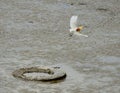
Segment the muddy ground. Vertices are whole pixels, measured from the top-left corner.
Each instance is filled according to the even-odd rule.
[[[3,93],[120,93],[120,0],[0,0],[0,92]],[[67,73],[67,77],[64,81],[48,83],[42,82],[24,81],[13,77],[11,73],[15,70],[19,68],[24,67],[36,66],[37,65],[53,66],[58,66],[64,69]],[[72,36],[74,37],[69,37],[69,23],[71,15],[78,15],[78,21],[79,25],[83,25],[85,27],[81,33],[89,36],[88,38],[84,37]]]

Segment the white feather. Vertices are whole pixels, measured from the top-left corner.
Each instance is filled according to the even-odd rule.
[[[76,32],[73,34],[80,36],[89,37],[87,35],[81,34],[77,32]]]
[[[78,16],[72,16],[70,20],[70,25],[71,29],[75,29],[77,26],[77,20]]]

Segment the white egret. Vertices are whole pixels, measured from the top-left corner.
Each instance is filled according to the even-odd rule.
[[[78,16],[72,16],[70,20],[70,31],[69,29],[70,33],[70,36],[74,35],[75,33],[75,35],[88,37],[88,36],[80,33],[83,28],[83,26],[79,26],[78,28],[77,23]]]

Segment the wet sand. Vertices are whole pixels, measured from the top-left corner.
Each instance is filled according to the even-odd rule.
[[[3,93],[120,93],[120,1],[118,0],[58,0],[0,0],[0,92]],[[65,80],[58,82],[47,83],[43,82],[39,82],[23,81],[12,76],[12,72],[17,69],[25,67],[36,66],[36,65],[55,66],[59,66],[65,70],[67,74],[67,76]],[[69,38],[69,23],[71,15],[79,15],[79,25],[85,26],[84,30],[80,33],[90,36],[88,38],[75,36]]]

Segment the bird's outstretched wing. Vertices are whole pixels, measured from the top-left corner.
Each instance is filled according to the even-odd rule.
[[[80,36],[89,37],[87,35],[81,34],[77,32],[73,34]]]
[[[70,20],[70,25],[71,29],[73,29],[77,27],[77,20],[78,16],[72,16]]]

